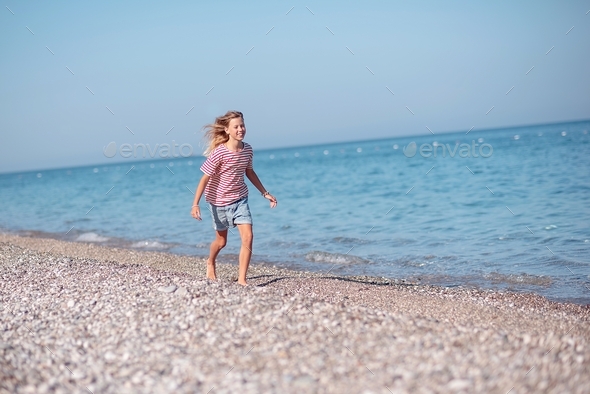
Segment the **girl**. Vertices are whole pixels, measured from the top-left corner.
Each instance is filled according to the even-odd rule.
[[[246,285],[246,275],[251,257],[253,236],[252,227],[252,220],[248,204],[248,189],[244,181],[244,174],[270,203],[270,207],[274,208],[277,204],[277,200],[265,189],[254,170],[252,162],[253,156],[253,151],[251,146],[243,141],[246,134],[246,130],[242,113],[237,111],[229,111],[224,115],[216,118],[215,123],[204,126],[206,131],[205,136],[209,141],[209,145],[204,154],[207,158],[200,170],[204,173],[197,187],[191,213],[195,219],[201,220],[201,211],[198,203],[203,193],[211,211],[216,238],[211,244],[209,257],[207,263],[207,278],[216,280],[216,257],[227,242],[227,232],[229,228],[237,225],[242,242],[239,257],[239,267],[238,284]]]

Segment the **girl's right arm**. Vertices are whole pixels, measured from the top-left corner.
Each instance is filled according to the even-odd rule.
[[[197,220],[201,220],[201,214],[199,204],[200,199],[203,193],[210,178],[210,175],[204,174],[199,183],[196,190],[192,208],[191,211],[191,216]]]

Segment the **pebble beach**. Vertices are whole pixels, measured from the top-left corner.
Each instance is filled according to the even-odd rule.
[[[451,288],[421,285],[399,280],[302,272],[251,264],[247,288],[237,284],[237,265],[218,264],[218,281],[205,280],[206,261],[196,257],[106,247],[94,244],[2,233],[0,237],[0,393],[356,393],[590,393],[590,306],[553,302],[537,295],[457,287]]]

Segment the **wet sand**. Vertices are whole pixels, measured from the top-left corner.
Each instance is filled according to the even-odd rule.
[[[532,392],[590,392],[590,310],[587,306],[552,302],[537,295],[462,288],[442,288],[367,277],[342,277],[252,265],[249,271],[249,287],[237,285],[237,265],[218,264],[218,282],[205,280],[205,260],[193,257],[105,247],[93,244],[0,234],[0,301],[2,305],[0,352],[0,392],[228,392],[350,392],[354,393],[455,392],[517,393]]]

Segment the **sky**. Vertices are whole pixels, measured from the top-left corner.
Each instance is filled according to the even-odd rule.
[[[203,2],[29,2],[5,0],[0,15],[0,173],[96,164],[113,163],[104,149],[110,145],[186,145],[182,154],[202,152],[202,127],[230,109],[244,112],[248,141],[255,149],[263,149],[461,131],[590,119],[590,1],[522,1],[518,2],[428,1],[299,2],[282,0],[249,2],[229,1]]]

